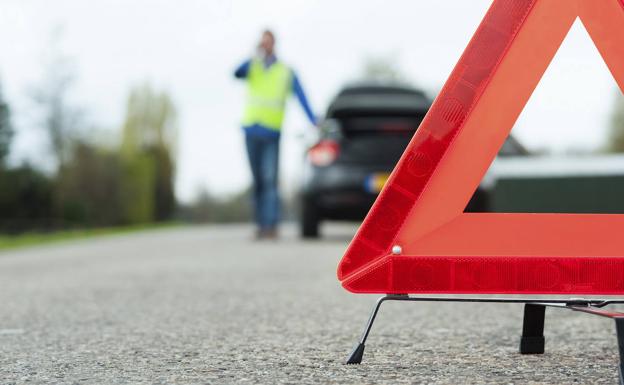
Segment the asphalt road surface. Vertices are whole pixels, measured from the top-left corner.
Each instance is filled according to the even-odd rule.
[[[252,384],[404,384],[421,383],[460,384],[469,383],[524,384],[617,383],[617,349],[613,321],[563,310],[547,309],[546,332],[546,355],[522,356],[517,353],[522,317],[522,305],[388,303],[382,310],[369,340],[362,366],[342,365],[359,335],[376,297],[349,294],[340,287],[335,274],[336,265],[355,229],[350,226],[333,226],[327,230],[328,237],[322,242],[300,242],[294,235],[294,229],[287,229],[281,242],[251,242],[249,226],[179,228],[121,235],[0,253],[0,384]]]

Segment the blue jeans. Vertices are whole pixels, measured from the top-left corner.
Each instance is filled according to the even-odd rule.
[[[280,201],[278,189],[279,138],[279,136],[271,137],[246,134],[246,144],[253,180],[253,203],[256,223],[262,229],[271,229],[276,227],[280,218]]]

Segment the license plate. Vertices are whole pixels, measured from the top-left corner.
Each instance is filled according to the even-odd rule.
[[[365,183],[365,188],[367,192],[374,193],[378,193],[381,191],[388,180],[390,175],[389,173],[375,173],[368,176]]]

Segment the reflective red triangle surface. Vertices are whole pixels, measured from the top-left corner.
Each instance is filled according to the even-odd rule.
[[[338,277],[347,290],[360,293],[555,294],[624,294],[624,215],[572,214],[539,214],[463,213],[464,208],[487,170],[575,20],[580,18],[620,88],[624,91],[624,0],[495,0],[352,242],[338,267]]]

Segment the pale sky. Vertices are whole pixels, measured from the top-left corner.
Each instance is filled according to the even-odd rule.
[[[37,0],[2,0],[0,7],[0,76],[6,96],[13,105],[18,134],[12,158],[16,162],[25,159],[41,163],[45,144],[32,116],[28,93],[42,76],[42,58],[52,31],[59,26],[63,28],[62,52],[73,59],[77,77],[72,99],[87,110],[89,121],[106,130],[118,130],[123,121],[126,97],[130,87],[147,80],[171,93],[178,107],[180,128],[176,188],[181,201],[191,201],[200,185],[223,195],[244,188],[250,180],[239,122],[245,94],[244,85],[233,79],[232,72],[238,64],[252,53],[261,30],[268,26],[277,33],[278,55],[297,71],[317,114],[322,114],[331,98],[343,84],[357,77],[366,57],[390,57],[410,80],[433,94],[440,89],[489,6],[489,0],[275,0]],[[581,23],[577,21],[514,129],[519,140],[531,149],[548,148],[558,153],[571,149],[594,149],[604,144],[616,85]],[[282,188],[293,191],[296,187],[302,161],[303,133],[311,130],[298,103],[291,102],[284,130],[282,153]]]

